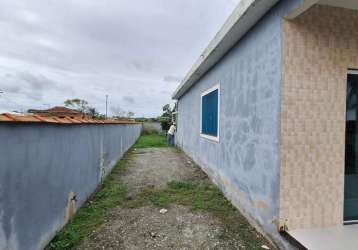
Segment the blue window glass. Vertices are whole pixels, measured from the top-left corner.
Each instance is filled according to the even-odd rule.
[[[203,96],[202,97],[202,134],[208,135],[216,137],[218,136],[218,107],[219,90],[217,89]]]

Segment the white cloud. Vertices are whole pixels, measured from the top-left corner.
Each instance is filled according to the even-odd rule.
[[[170,102],[171,94],[175,89],[181,77],[183,77],[231,12],[239,0],[195,0],[148,0],[144,1],[122,0],[86,0],[70,1],[40,0],[31,2],[19,0],[3,0],[0,6],[0,89],[6,92],[0,96],[0,112],[40,107],[46,105],[60,105],[65,99],[77,97],[85,99],[103,113],[105,108],[105,95],[110,94],[110,105],[133,110],[137,115],[154,116],[159,115],[163,104]]]

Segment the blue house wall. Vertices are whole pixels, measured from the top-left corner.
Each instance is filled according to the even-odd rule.
[[[254,26],[228,54],[223,58],[186,93],[178,101],[178,127],[176,143],[180,147],[202,167],[223,191],[227,197],[249,217],[253,223],[258,225],[273,238],[278,238],[280,166],[280,154],[279,150],[280,138],[280,122],[282,55],[282,24],[283,18],[292,9],[302,2],[301,0],[286,0],[280,2]],[[201,93],[220,83],[219,142],[212,141],[200,136]]]

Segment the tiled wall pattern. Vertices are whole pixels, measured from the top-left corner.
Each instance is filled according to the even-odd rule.
[[[347,68],[358,68],[358,11],[332,7],[316,5],[301,16],[292,21],[284,21],[283,67],[281,133],[281,153],[280,218],[281,224],[286,223],[288,229],[324,227],[342,224],[343,218],[344,184],[345,121]]]

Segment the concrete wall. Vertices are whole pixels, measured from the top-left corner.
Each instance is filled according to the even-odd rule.
[[[210,72],[209,72],[179,100],[177,144],[204,169],[232,201],[239,208],[274,238],[278,238],[277,232],[279,215],[280,159],[279,153],[280,133],[280,110],[282,50],[282,17],[302,1],[280,1]],[[200,109],[201,93],[219,83],[221,84],[220,117],[220,143],[214,142],[200,137]]]
[[[17,124],[0,124],[0,250],[36,250],[44,248],[54,235],[64,224],[68,218],[72,208],[69,199],[72,191],[77,197],[77,202],[74,209],[80,207],[93,192],[99,184],[104,175],[108,173],[115,164],[137,139],[141,131],[141,125],[55,125],[21,123]]]
[[[315,6],[295,20],[285,22],[284,29],[284,69],[282,103],[282,127],[281,200],[280,216],[282,223],[286,224],[289,230],[300,228],[312,228],[342,225],[343,221],[344,179],[346,95],[347,79],[347,72],[349,68],[358,68],[358,11],[324,6]]]

